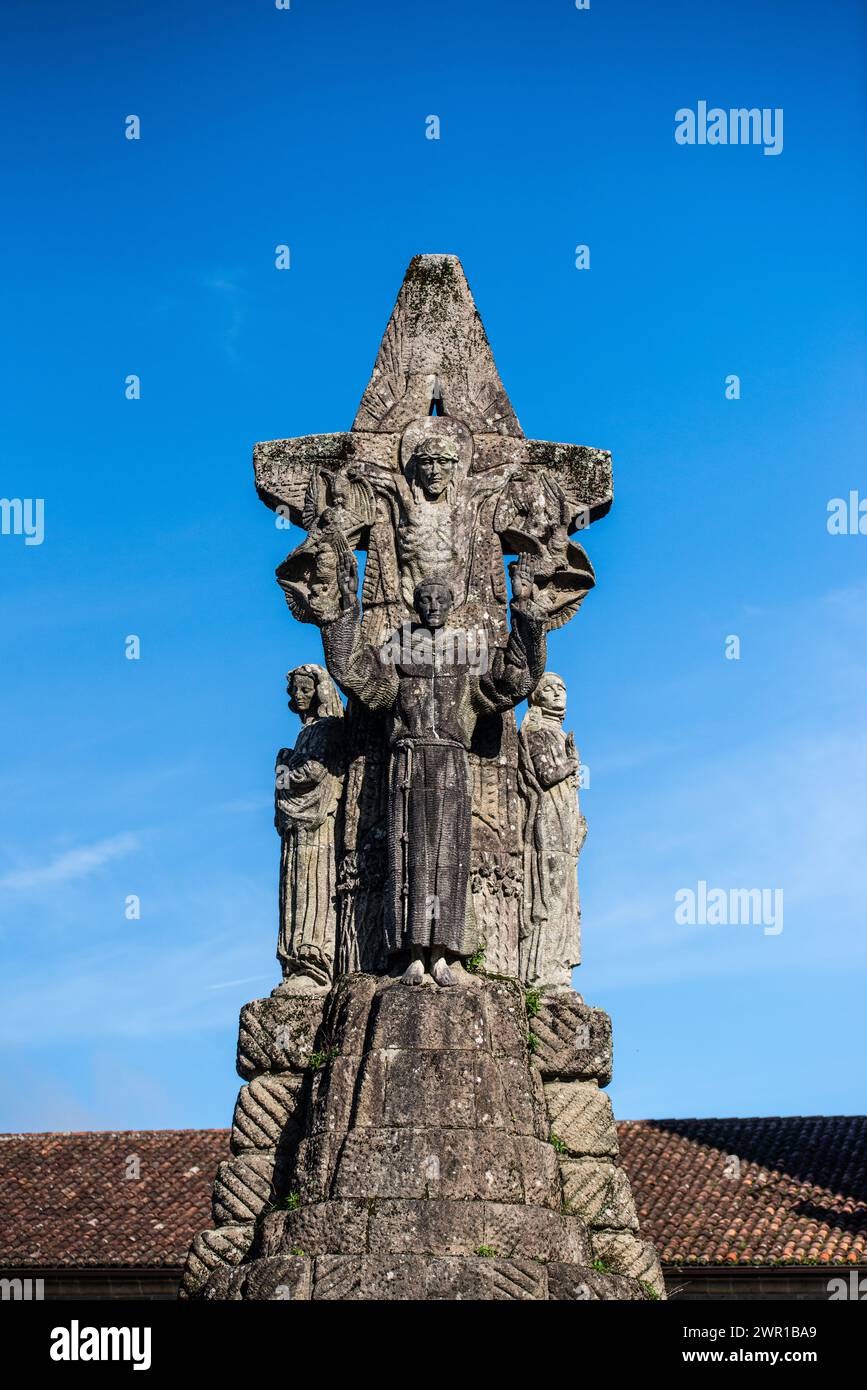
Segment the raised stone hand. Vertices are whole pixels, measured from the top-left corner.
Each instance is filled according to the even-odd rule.
[[[354,553],[348,547],[338,553],[336,572],[337,582],[343,608],[351,607],[357,600],[358,576],[358,567]]]
[[[537,592],[535,582],[535,576],[531,554],[525,552],[509,566],[512,586],[513,605],[517,610],[535,616]]]

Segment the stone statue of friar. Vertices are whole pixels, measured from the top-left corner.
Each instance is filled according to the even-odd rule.
[[[300,716],[302,728],[295,747],[279,750],[275,778],[275,825],[281,837],[280,900],[280,928],[277,954],[283,969],[283,982],[274,993],[306,993],[329,989],[333,979],[336,935],[337,818],[344,776],[344,713],[339,694],[327,671],[315,664],[304,664],[287,673],[288,708]]]
[[[396,652],[393,641],[376,647],[362,638],[357,564],[350,549],[339,557],[337,570],[341,616],[321,629],[327,664],[339,685],[369,708],[390,714],[390,756],[388,802],[389,903],[392,951],[411,953],[403,979],[408,985],[422,984],[427,966],[437,986],[457,985],[461,974],[449,967],[471,955],[477,946],[470,882],[471,824],[471,777],[468,753],[478,717],[511,709],[530,694],[543,672],[546,658],[545,624],[536,611],[537,597],[529,555],[512,565],[511,633],[505,646],[482,652],[475,643],[436,640],[446,627],[455,599],[449,579],[440,575],[421,579],[414,587],[413,602],[418,622],[405,625],[405,638]],[[467,636],[448,628],[451,638]]]
[[[560,676],[547,672],[529,698],[529,708],[521,727],[519,745],[519,775],[526,805],[524,837],[524,891],[520,947],[521,977],[530,986],[554,992],[570,989],[572,968],[580,962],[580,911],[577,880],[577,859],[586,835],[586,822],[577,803],[580,765],[572,734],[564,734],[563,727],[566,711],[566,685]]]

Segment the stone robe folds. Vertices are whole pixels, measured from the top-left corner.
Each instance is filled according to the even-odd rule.
[[[390,642],[379,648],[362,641],[359,610],[356,606],[322,631],[327,665],[338,684],[370,709],[390,712],[389,823],[389,860],[390,950],[439,945],[460,956],[470,956],[478,945],[469,886],[472,818],[471,781],[468,753],[478,717],[511,709],[530,694],[544,669],[546,642],[543,622],[513,608],[513,628],[506,647],[495,649],[488,671],[482,672],[480,662],[462,658],[467,642],[444,643],[438,655],[435,635],[416,625],[396,655]]]
[[[570,754],[560,724],[536,719],[536,711],[530,711],[521,728],[519,769],[527,807],[524,841],[524,895],[520,950],[522,979],[532,987],[569,989],[573,967],[580,963],[580,910],[577,879],[577,859],[586,835],[586,823],[578,805],[575,754]]]
[[[275,825],[282,838],[280,876],[280,930],[277,954],[285,976],[301,972],[322,984],[330,984],[334,967],[336,927],[336,821],[342,786],[343,719],[329,717],[316,719],[302,728],[295,749],[282,749],[276,758]]]

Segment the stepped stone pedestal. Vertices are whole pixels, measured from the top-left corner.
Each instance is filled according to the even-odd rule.
[[[238,1045],[239,1095],[228,1156],[215,1177],[212,1228],[195,1237],[186,1267],[183,1296],[235,1300],[641,1299],[665,1296],[657,1257],[641,1238],[605,1087],[611,1079],[611,1021],[569,988],[582,951],[577,866],[587,827],[577,796],[583,767],[567,719],[567,684],[547,666],[549,635],[557,642],[595,584],[594,568],[576,535],[606,514],[613,500],[611,455],[593,447],[525,438],[503,385],[461,265],[453,255],[425,254],[410,263],[351,430],[259,443],[253,457],[261,501],[307,533],[275,573],[293,617],[320,630],[325,666],[307,662],[287,673],[288,705],[302,725],[294,747],[279,749],[275,770],[275,828],[280,836],[279,989],[242,1009]]]
[[[640,1240],[628,1178],[617,1162],[617,1140],[610,1104],[601,1088],[611,1077],[611,1034],[609,1018],[570,993],[537,1000],[512,979],[470,975],[462,988],[410,987],[393,978],[357,974],[342,977],[328,995],[285,996],[256,1001],[242,1009],[237,1068],[246,1079],[236,1106],[229,1157],[219,1167],[214,1190],[214,1228],[196,1236],[188,1259],[181,1296],[214,1299],[492,1300],[499,1299],[562,1300],[664,1298],[661,1272],[653,1248]]]

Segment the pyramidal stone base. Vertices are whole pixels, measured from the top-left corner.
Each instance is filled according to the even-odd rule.
[[[641,1240],[629,1182],[619,1162],[611,1104],[602,1089],[611,1076],[611,1021],[572,992],[540,999],[509,979],[472,975],[466,988],[409,987],[392,978],[349,974],[326,996],[276,996],[244,1006],[240,1022],[237,1069],[246,1080],[235,1107],[230,1156],[217,1170],[213,1200],[214,1227],[194,1238],[180,1296],[232,1300],[644,1299],[665,1297],[662,1275],[654,1249]]]

